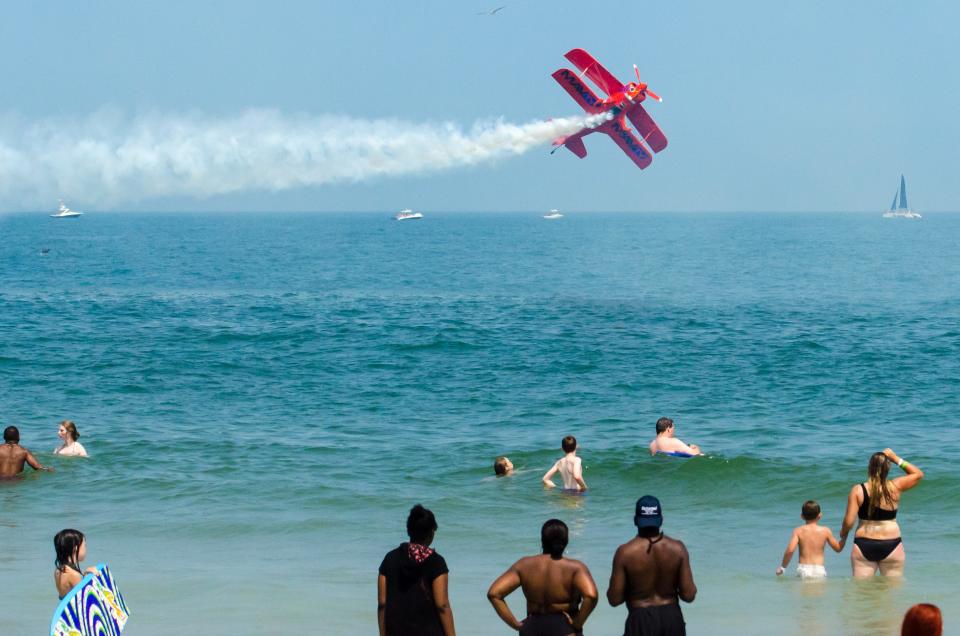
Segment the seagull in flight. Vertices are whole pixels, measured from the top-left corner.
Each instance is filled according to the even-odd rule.
[[[477,15],[486,15],[493,16],[498,12],[507,7],[504,5],[494,9],[477,13]]]

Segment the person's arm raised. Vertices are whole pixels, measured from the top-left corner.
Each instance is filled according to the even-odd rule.
[[[917,485],[924,476],[923,471],[914,465],[901,458],[889,448],[883,451],[889,460],[901,467],[907,474],[896,478],[892,480],[900,491],[904,491],[912,488]]]
[[[445,573],[438,576],[433,580],[431,585],[433,594],[435,607],[438,613],[442,627],[444,631],[444,636],[456,636],[455,628],[452,610],[449,603],[448,592],[448,574]]]
[[[522,628],[522,622],[518,621],[505,601],[505,597],[517,589],[521,583],[518,570],[515,563],[491,584],[487,596],[494,609],[500,618],[511,628],[518,631]]]

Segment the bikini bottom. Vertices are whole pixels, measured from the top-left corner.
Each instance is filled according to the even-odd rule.
[[[854,544],[859,548],[864,558],[869,561],[874,562],[880,562],[887,558],[902,542],[902,537],[898,537],[894,539],[887,539],[883,540],[859,537],[854,539]]]

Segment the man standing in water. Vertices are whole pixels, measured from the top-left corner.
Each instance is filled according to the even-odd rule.
[[[562,557],[568,542],[568,527],[559,519],[550,519],[542,526],[541,539],[543,554],[523,558],[516,562],[492,584],[488,592],[488,598],[499,616],[513,629],[518,630],[521,636],[568,636],[581,633],[585,622],[597,603],[598,595],[595,583],[586,565],[579,561]],[[519,622],[503,599],[521,585],[527,602],[527,618]]]
[[[626,602],[629,610],[625,625],[624,636],[686,636],[685,624],[678,600],[693,602],[697,591],[693,578],[687,551],[682,542],[664,535],[660,529],[663,517],[659,499],[648,494],[637,501],[634,521],[638,529],[638,536],[619,547],[615,554],[607,597],[610,604],[614,607]]]
[[[679,453],[693,456],[702,454],[698,445],[692,444],[686,444],[675,437],[675,430],[673,420],[666,417],[661,417],[656,423],[656,437],[650,444],[649,448],[651,456],[659,453],[672,454]]]
[[[45,467],[38,462],[29,450],[19,445],[20,436],[19,431],[15,426],[8,426],[4,431],[4,443],[0,448],[0,478],[9,478],[20,474],[24,469],[24,465],[28,464],[35,470],[53,471],[53,469]]]

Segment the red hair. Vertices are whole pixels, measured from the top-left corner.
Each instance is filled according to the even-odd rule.
[[[943,622],[941,613],[938,607],[931,604],[921,603],[913,606],[906,612],[902,625],[901,636],[942,636]]]

